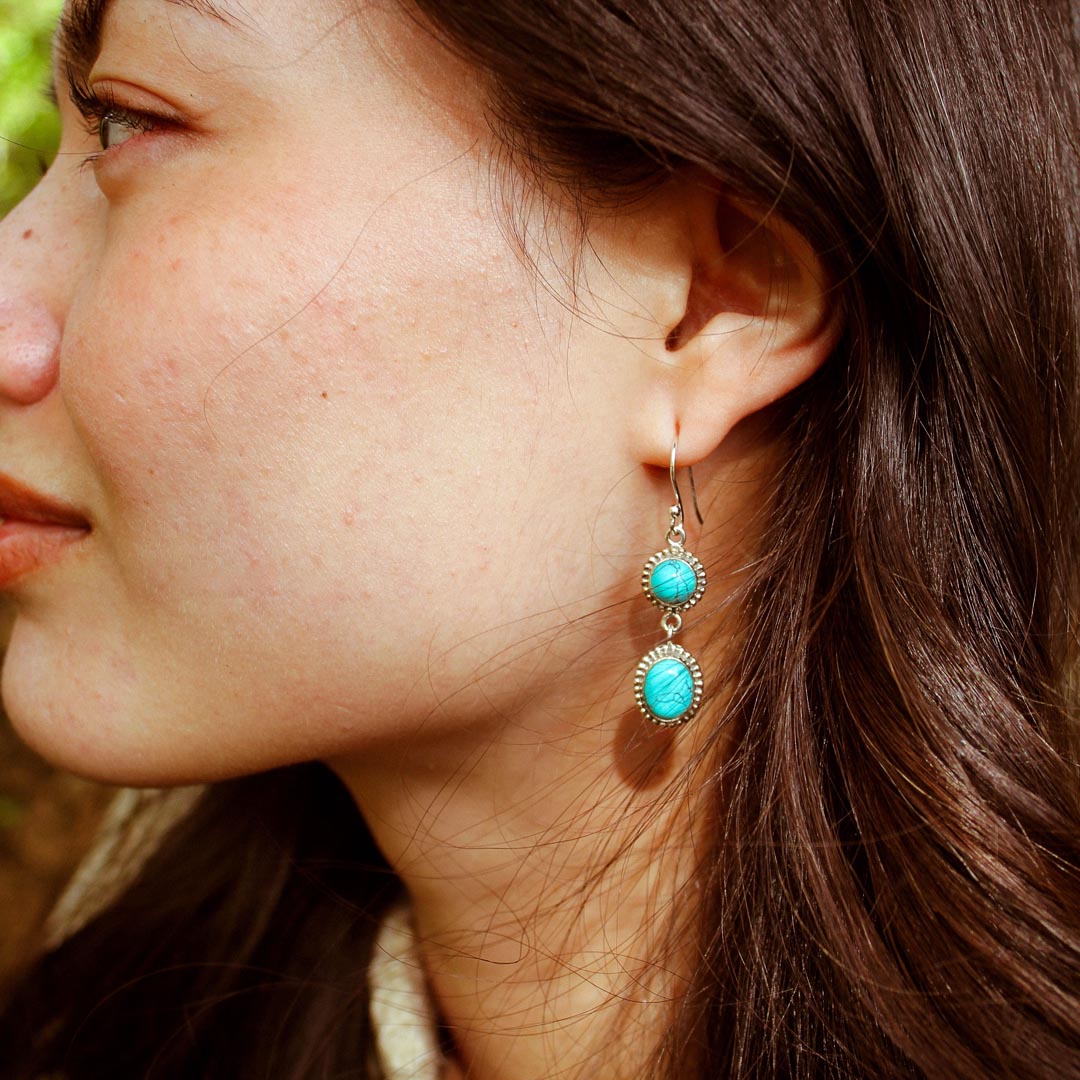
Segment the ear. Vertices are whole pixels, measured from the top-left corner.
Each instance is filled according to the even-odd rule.
[[[674,178],[666,193],[648,208],[655,216],[636,253],[646,261],[655,253],[658,264],[642,275],[650,295],[642,298],[665,334],[642,343],[645,358],[634,391],[639,408],[634,410],[637,426],[632,436],[638,461],[667,467],[673,438],[678,433],[678,464],[691,465],[707,457],[739,422],[771,404],[807,379],[824,362],[839,338],[841,321],[823,264],[804,237],[769,207],[756,207],[696,171]],[[656,245],[650,254],[648,238]]]

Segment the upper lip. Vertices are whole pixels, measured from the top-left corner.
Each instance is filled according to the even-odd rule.
[[[11,518],[25,521],[67,525],[87,529],[90,525],[85,517],[72,507],[39,492],[5,474],[0,473],[0,518]]]

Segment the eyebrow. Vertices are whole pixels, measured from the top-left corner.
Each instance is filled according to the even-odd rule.
[[[64,65],[69,73],[85,81],[100,52],[102,31],[111,0],[72,0],[59,20],[53,43],[54,71],[58,64]],[[188,9],[235,29],[240,25],[239,20],[217,0],[162,0],[166,4]],[[59,105],[55,81],[50,81],[45,93],[54,106]]]

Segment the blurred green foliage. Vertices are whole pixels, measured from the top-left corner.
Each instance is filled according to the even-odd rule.
[[[63,5],[62,0],[0,0],[0,216],[6,214],[37,182],[45,166],[52,162],[59,142],[60,125],[57,111],[44,94],[50,77],[50,54],[52,33]]]

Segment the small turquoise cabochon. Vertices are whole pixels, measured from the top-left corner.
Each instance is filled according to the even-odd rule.
[[[659,562],[652,570],[649,580],[649,587],[654,596],[664,604],[679,605],[683,604],[693,596],[697,588],[697,577],[692,566],[684,560],[675,558],[668,558]]]
[[[694,700],[694,682],[692,674],[687,665],[678,659],[667,657],[657,661],[650,666],[645,676],[643,690],[645,701],[650,711],[663,720],[674,721],[689,709]]]

